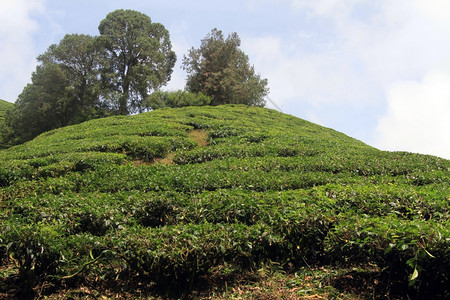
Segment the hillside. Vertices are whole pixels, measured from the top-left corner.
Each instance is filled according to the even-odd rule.
[[[95,120],[45,133],[28,143],[0,151],[0,296],[34,296],[75,299],[94,297],[136,298],[153,296],[222,299],[251,297],[260,299],[333,298],[387,298],[433,299],[450,297],[450,226],[449,215],[450,161],[436,157],[407,153],[383,152],[336,131],[268,109],[232,105],[228,106],[164,109],[128,117],[120,116]]]
[[[14,104],[0,99],[0,121],[1,123],[4,119],[5,113],[8,108],[12,108]]]
[[[3,130],[2,126],[5,118],[6,111],[14,106],[14,104],[0,99],[0,130]],[[0,149],[6,148],[8,146],[4,142],[0,131]]]

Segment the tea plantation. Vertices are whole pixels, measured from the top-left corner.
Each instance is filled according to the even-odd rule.
[[[450,161],[433,156],[380,151],[338,132],[269,109],[241,106],[217,106],[158,110],[134,116],[99,119],[48,132],[25,144],[0,151],[0,297],[65,299],[112,298],[159,298],[238,299],[244,298],[269,299],[384,298],[407,299],[450,299]]]
[[[4,121],[5,114],[6,110],[13,107],[13,104],[11,103],[0,99],[0,123]]]
[[[5,121],[5,116],[7,112],[7,110],[14,107],[14,104],[0,99],[0,149],[8,148],[7,147],[4,143],[1,130],[4,130],[3,125]]]

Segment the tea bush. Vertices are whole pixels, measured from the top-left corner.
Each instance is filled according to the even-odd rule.
[[[327,237],[325,248],[330,258],[336,263],[346,263],[350,261],[361,264],[375,263],[383,270],[383,276],[390,278],[391,290],[397,290],[410,291],[410,296],[417,298],[447,298],[450,294],[447,288],[441,288],[447,284],[450,273],[450,266],[449,251],[450,247],[449,228],[450,223],[448,221],[441,223],[432,223],[421,220],[401,220],[394,217],[381,218],[375,217],[360,217],[356,216],[337,224]]]
[[[215,107],[189,107],[178,109],[160,109],[149,113],[126,117],[117,116],[50,131],[27,143],[0,151],[0,257],[3,268],[14,270],[6,281],[22,295],[31,295],[37,288],[45,295],[59,289],[85,285],[111,287],[111,283],[132,294],[134,285],[147,286],[146,292],[153,295],[157,292],[164,297],[181,297],[175,290],[185,293],[201,287],[202,280],[227,270],[227,276],[255,272],[263,266],[277,264],[285,271],[294,272],[305,267],[352,269],[377,269],[390,297],[445,298],[449,296],[448,282],[450,266],[449,243],[450,161],[436,157],[400,152],[380,151],[335,131],[268,109],[231,105]],[[200,143],[190,134],[194,129],[206,134],[206,143]],[[49,284],[55,288],[44,288]]]

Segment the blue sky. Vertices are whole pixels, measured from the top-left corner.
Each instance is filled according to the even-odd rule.
[[[183,55],[192,47],[198,47],[202,38],[215,26],[226,34],[236,31],[242,40],[241,47],[248,56],[256,71],[269,80],[270,97],[284,112],[345,133],[380,149],[415,152],[435,155],[450,159],[450,1],[442,0],[234,0],[227,1],[137,0],[0,0],[0,98],[14,102],[24,87],[36,65],[36,57],[45,51],[50,44],[59,42],[64,34],[77,33],[98,35],[97,25],[109,12],[120,8],[137,10],[150,16],[153,22],[160,22],[170,31],[173,48],[179,57],[171,81],[165,89],[183,89],[186,75],[180,67]]]

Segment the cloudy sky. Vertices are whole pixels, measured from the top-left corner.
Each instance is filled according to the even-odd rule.
[[[202,38],[215,26],[226,34],[237,32],[243,42],[241,47],[248,56],[256,71],[269,80],[271,100],[284,112],[338,130],[383,150],[407,151],[435,155],[450,159],[450,0],[196,0],[0,0],[0,99],[14,102],[26,83],[30,82],[30,76],[36,65],[35,58],[53,43],[58,43],[65,34],[75,33],[97,35],[99,22],[110,12],[120,8],[137,10],[150,16],[153,22],[160,22],[169,30],[178,61],[167,89],[183,89],[186,75],[180,68],[181,59],[190,47],[198,47]]]

